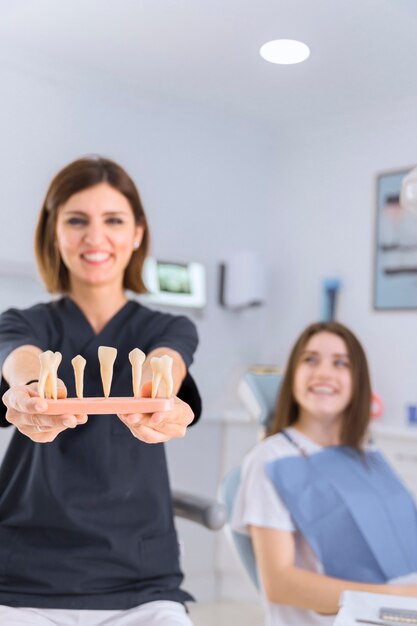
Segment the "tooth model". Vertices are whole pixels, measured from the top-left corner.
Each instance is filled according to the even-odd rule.
[[[84,372],[86,361],[81,355],[78,355],[71,360],[74,371],[75,378],[76,394],[77,398],[83,398],[83,382]]]
[[[98,350],[98,356],[100,364],[100,370],[103,387],[104,395],[107,399],[109,397],[113,373],[113,368],[114,362],[116,358],[117,353],[117,349],[110,347],[100,346]]]
[[[53,352],[49,350],[39,355],[40,365],[41,364],[38,387],[38,392],[41,398],[52,398],[57,400],[57,371],[62,359],[62,354],[59,352]]]
[[[130,352],[128,356],[130,362],[132,366],[132,374],[133,394],[135,398],[140,398],[140,386],[142,374],[142,367],[146,356],[144,352],[137,348],[135,348]]]
[[[174,360],[168,355],[151,358],[150,363],[153,375],[152,380],[152,397],[140,397],[140,390],[143,364],[146,358],[144,353],[136,347],[129,354],[129,360],[132,366],[132,377],[134,397],[110,397],[110,392],[113,375],[114,363],[118,352],[114,347],[99,346],[98,353],[103,389],[105,397],[97,397],[85,398],[83,394],[83,384],[86,361],[80,354],[74,357],[71,362],[74,369],[75,378],[76,398],[57,398],[57,383],[58,379],[57,370],[63,356],[58,352],[47,351],[39,355],[41,367],[39,378],[38,388],[40,397],[47,399],[47,409],[42,412],[46,415],[62,415],[67,413],[72,414],[106,415],[140,413],[150,413],[172,411],[174,406],[172,369]],[[166,397],[157,397],[158,387],[163,380],[165,387]]]
[[[159,385],[162,379],[164,381],[166,397],[171,398],[173,390],[173,383],[172,372],[173,358],[167,355],[163,355],[162,357],[155,357],[151,358],[150,363],[153,375],[152,378],[152,388],[151,397],[154,398],[156,397]]]

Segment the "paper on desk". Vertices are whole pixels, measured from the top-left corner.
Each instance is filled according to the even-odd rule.
[[[356,620],[357,618],[374,620],[379,621],[379,608],[384,607],[410,609],[416,609],[417,598],[409,597],[348,591],[343,593],[340,604],[341,608],[334,622],[334,626],[359,626]],[[395,579],[395,584],[412,584],[417,581],[417,574],[410,575]]]

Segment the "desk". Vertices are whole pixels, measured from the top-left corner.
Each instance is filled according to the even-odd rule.
[[[381,621],[378,614],[380,607],[385,607],[406,609],[417,610],[417,598],[398,596],[347,591],[343,593],[341,601],[341,608],[334,622],[334,626],[365,626],[367,625],[356,622],[357,618]]]

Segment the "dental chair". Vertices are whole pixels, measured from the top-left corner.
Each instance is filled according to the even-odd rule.
[[[267,433],[270,426],[280,385],[283,377],[277,372],[271,373],[249,372],[244,376],[239,389],[240,395],[252,416],[257,418]],[[250,537],[234,531],[230,525],[234,502],[240,482],[241,472],[240,466],[229,471],[222,480],[219,490],[219,499],[225,505],[226,519],[225,530],[239,557],[247,574],[256,588],[260,589],[259,577],[252,542]]]
[[[217,500],[205,498],[191,494],[176,490],[172,490],[171,495],[173,506],[175,516],[191,521],[201,525],[210,530],[218,530],[222,528],[226,522],[227,518],[226,509],[224,505]]]
[[[211,530],[218,530],[222,528],[226,521],[226,510],[224,505],[216,500],[203,497],[177,490],[172,490],[171,495],[173,506],[174,516],[191,521]],[[200,419],[202,408],[201,398],[196,385],[191,375],[188,372],[178,392],[178,397],[185,402],[190,405],[194,413],[194,420],[190,426],[192,426]]]

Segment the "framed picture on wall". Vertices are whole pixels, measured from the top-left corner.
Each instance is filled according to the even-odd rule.
[[[376,216],[375,239],[374,294],[374,308],[378,310],[394,310],[417,309],[417,215],[404,209],[400,203],[400,194],[402,181],[404,177],[413,167],[378,174],[376,182]]]

